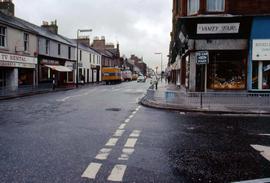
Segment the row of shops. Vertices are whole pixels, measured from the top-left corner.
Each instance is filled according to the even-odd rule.
[[[216,91],[247,91],[254,92],[263,91],[270,92],[270,86],[270,16],[253,17],[247,16],[201,16],[199,17],[190,17],[180,18],[178,22],[178,33],[177,41],[174,45],[173,50],[174,54],[170,66],[173,80],[176,84],[186,88],[190,92],[199,91],[209,92]]]
[[[91,48],[80,43],[78,44],[79,52],[77,60],[77,42],[57,34],[58,28],[55,21],[50,25],[48,24],[40,27],[15,17],[7,15],[0,12],[0,90],[16,90],[21,87],[37,86],[42,85],[50,86],[54,83],[56,87],[67,87],[72,86],[77,82],[76,78],[78,75],[78,82],[83,83],[101,82],[101,54]],[[55,28],[56,31],[51,31],[51,28]],[[76,65],[78,59],[78,69]],[[77,74],[77,68],[79,73]]]

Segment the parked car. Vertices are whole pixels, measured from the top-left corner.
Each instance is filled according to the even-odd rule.
[[[144,76],[140,76],[137,78],[137,82],[146,82],[146,78]]]

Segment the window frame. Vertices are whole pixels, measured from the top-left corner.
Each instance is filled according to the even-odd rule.
[[[71,47],[69,45],[68,50],[68,59],[71,60]]]
[[[58,43],[58,56],[61,56],[61,45],[62,44]]]
[[[24,52],[28,52],[29,50],[30,42],[29,44],[29,39],[30,37],[28,33],[24,32],[23,34],[23,38]]]
[[[195,15],[199,13],[200,7],[200,0],[192,0],[188,0],[187,7],[187,14],[190,15]],[[197,2],[197,8],[196,6],[197,10],[195,10],[191,9],[192,6],[191,5],[195,6],[195,3],[193,3],[195,1]],[[191,2],[191,1],[194,1],[192,3]]]
[[[51,40],[47,39],[45,41],[45,54],[49,55],[50,53],[50,41]]]
[[[90,52],[89,56],[90,60],[89,58],[90,63],[92,63],[92,54]]]
[[[0,41],[0,48],[7,48],[7,27],[5,26],[1,26],[0,24],[0,28],[2,28],[4,33],[2,35],[0,32],[0,37],[2,37],[4,41],[3,40],[4,45],[2,45],[2,41]]]
[[[209,12],[213,13],[218,12],[225,12],[226,8],[226,0],[221,0],[219,1],[223,1],[223,9],[222,10],[220,9],[214,9],[216,10],[210,9],[208,5],[209,5],[208,2],[209,4],[209,0],[206,0],[206,11]],[[213,1],[216,3],[217,1],[218,0]]]

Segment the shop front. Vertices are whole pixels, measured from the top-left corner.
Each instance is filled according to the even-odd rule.
[[[248,40],[250,35],[251,23],[251,17],[216,17],[204,18],[195,18],[185,19],[183,28],[181,30],[179,38],[182,43],[186,42],[186,49],[183,54],[181,63],[182,67],[185,67],[181,75],[181,85],[185,84],[189,91],[203,92],[228,91],[246,91],[247,87],[247,71],[248,49]],[[198,55],[200,53],[205,53],[205,55]]]
[[[257,92],[270,92],[270,31],[269,33],[270,25],[270,17],[266,16],[264,17],[255,17],[253,21],[251,37],[250,42],[250,47],[249,68],[248,87],[249,91]]]
[[[95,65],[91,65],[92,77],[91,76],[92,80],[91,82],[93,83],[98,82],[96,83],[100,82],[100,73],[101,75],[100,70],[100,66]]]
[[[211,51],[209,57],[210,55],[210,62],[207,69],[208,70],[207,79],[208,90],[245,90],[246,88],[246,65],[247,67],[246,58],[246,52],[244,51]]]
[[[19,87],[27,85],[35,86],[35,78],[37,62],[37,58],[19,55],[3,53],[0,53],[0,89],[8,89],[15,90]]]
[[[73,62],[66,61],[62,60],[57,60],[41,59],[39,63],[39,84],[52,84],[54,79],[56,87],[63,87],[68,86],[72,84],[73,86],[74,82],[74,66]]]

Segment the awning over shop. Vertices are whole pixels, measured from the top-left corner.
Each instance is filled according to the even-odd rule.
[[[58,65],[44,65],[47,67],[52,69],[53,70],[54,70],[61,72],[71,72],[73,71],[69,68],[64,66]]]

